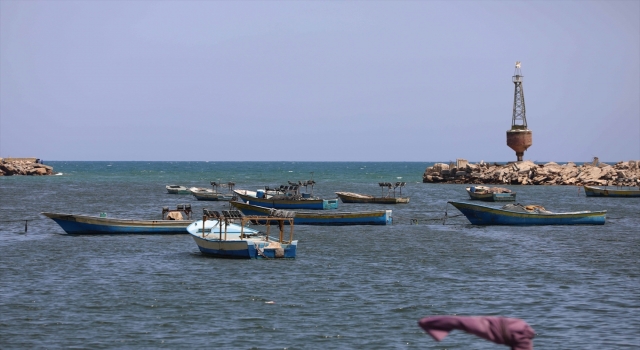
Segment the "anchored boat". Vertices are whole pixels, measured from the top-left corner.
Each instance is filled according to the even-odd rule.
[[[267,187],[263,190],[252,191],[246,190],[234,190],[234,193],[244,202],[264,207],[278,209],[310,209],[315,210],[338,209],[338,199],[322,199],[313,196],[313,186],[316,182],[312,180],[298,183],[289,182],[289,185],[285,185],[275,188],[271,188]],[[301,186],[311,186],[311,193],[303,193],[299,190]]]
[[[191,204],[177,205],[177,209],[173,210],[164,207],[162,211],[162,219],[158,220],[147,220],[127,219],[107,218],[106,214],[99,216],[91,216],[75,214],[55,213],[45,212],[41,214],[53,219],[68,234],[74,235],[89,234],[182,234],[187,233],[186,229],[193,221],[191,218]]]
[[[410,199],[409,197],[402,197],[402,189],[406,184],[406,182],[398,182],[394,183],[384,182],[380,182],[379,185],[382,189],[382,193],[380,197],[374,197],[376,196],[349,192],[336,192],[336,195],[341,199],[343,203],[365,203],[388,204],[409,203]],[[395,196],[396,189],[399,189],[399,197]],[[385,196],[384,191],[386,187],[387,193]]]
[[[234,196],[233,192],[233,188],[236,184],[232,182],[224,183],[213,182],[212,180],[211,184],[214,189],[192,188],[191,191],[192,195],[198,200],[207,201],[227,201],[232,200]],[[225,193],[220,192],[219,189],[220,187],[224,187],[228,188],[229,192]]]
[[[296,257],[297,245],[298,241],[293,239],[294,232],[293,213],[278,211],[273,216],[265,217],[245,216],[237,211],[225,211],[221,212],[205,210],[203,218],[189,225],[187,229],[203,254],[215,257],[226,258],[253,259],[292,259]],[[244,226],[257,219],[263,220],[267,226],[265,234]],[[289,225],[289,237],[285,240],[285,223]],[[274,223],[277,228],[274,238],[271,234],[271,228]]]
[[[186,188],[185,186],[175,185],[168,185],[167,184],[166,189],[169,194],[189,194],[191,193],[190,189]]]
[[[495,202],[504,201],[515,201],[516,197],[516,193],[511,191],[510,189],[498,187],[474,186],[465,188],[471,199],[485,201],[491,201]]]
[[[356,225],[385,225],[392,224],[392,210],[375,210],[371,211],[345,212],[327,211],[295,211],[294,223],[297,225],[318,225],[333,226]],[[276,209],[259,206],[235,201],[229,203],[239,210],[245,215],[270,216]]]
[[[640,187],[638,190],[632,189],[610,189],[593,186],[584,185],[585,193],[587,197],[624,197],[628,198],[635,197],[640,197]]]
[[[448,201],[456,208],[465,215],[470,222],[475,225],[601,225],[605,224],[606,211],[583,211],[575,212],[555,213],[547,211],[543,207],[535,205],[524,206],[519,204],[508,204],[501,208],[495,208],[487,206],[461,202]]]

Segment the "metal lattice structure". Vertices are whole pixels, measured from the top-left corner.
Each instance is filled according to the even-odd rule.
[[[523,76],[521,73],[521,65],[520,61],[516,61],[515,70],[512,80],[515,86],[514,95],[513,111],[512,120],[512,130],[527,130],[526,112],[524,94],[522,83],[523,81]]]

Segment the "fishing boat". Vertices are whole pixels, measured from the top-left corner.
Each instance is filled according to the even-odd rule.
[[[307,209],[318,210],[337,209],[338,205],[338,199],[326,199],[298,197],[275,195],[268,194],[264,191],[234,190],[234,193],[245,202],[248,203],[270,208],[279,209]]]
[[[327,211],[295,211],[295,217],[293,221],[295,225],[317,225],[334,226],[357,225],[385,225],[392,224],[392,210],[373,210],[371,211],[345,212]],[[245,215],[264,216],[271,216],[276,209],[249,204],[235,201],[229,203]]]
[[[587,211],[555,213],[545,210],[542,206],[532,205],[508,204],[500,208],[495,208],[487,206],[461,202],[448,201],[456,208],[465,215],[470,222],[475,225],[601,225],[605,224],[606,211]]]
[[[406,182],[398,182],[394,183],[384,182],[380,182],[379,185],[383,192],[380,197],[374,197],[376,196],[349,192],[335,192],[343,203],[366,203],[389,204],[409,203],[410,199],[409,197],[402,197],[402,189],[406,184]],[[399,187],[400,197],[395,197],[395,192]],[[384,191],[386,187],[387,193],[385,196]],[[391,192],[393,188],[393,194]]]
[[[277,217],[260,218],[266,222],[266,232],[262,233],[254,229],[245,226],[257,217],[244,216],[237,211],[223,211],[221,216],[219,212],[206,210],[203,219],[192,223],[187,227],[187,231],[192,236],[202,254],[215,257],[226,258],[251,259],[292,259],[296,257],[297,245],[298,241],[293,239],[294,223],[290,213],[279,211]],[[278,228],[277,238],[270,236],[271,226],[275,223]],[[289,226],[289,237],[285,240],[285,221]]]
[[[167,184],[166,189],[169,194],[189,194],[192,192],[187,187],[178,185],[168,185]]]
[[[213,187],[212,189],[196,188],[191,188],[191,193],[197,200],[206,201],[229,201],[233,199],[234,195],[232,191],[236,183],[230,182],[224,184],[216,182],[210,182]],[[225,187],[229,189],[229,192],[225,193],[220,192],[219,189],[221,187]]]
[[[205,201],[229,201],[233,199],[233,195],[218,193],[214,192],[198,191],[192,191],[192,195],[198,200]]]
[[[630,189],[610,189],[593,186],[584,185],[585,193],[587,197],[640,197],[640,188],[637,190],[629,188]]]
[[[67,234],[73,235],[96,234],[183,234],[187,233],[186,229],[193,221],[191,218],[191,204],[177,205],[177,209],[171,211],[168,207],[164,207],[162,211],[162,219],[156,220],[123,219],[113,218],[108,218],[104,212],[99,216],[93,216],[74,214],[44,212],[41,214],[54,220]]]
[[[409,203],[410,199],[409,197],[377,197],[370,195],[361,194],[350,192],[335,192],[340,199],[343,203],[365,203],[386,204],[390,204]]]
[[[472,200],[491,201],[496,202],[507,201],[515,201],[516,197],[516,193],[511,191],[510,189],[499,187],[473,186],[465,188],[468,194]]]
[[[316,183],[312,180],[303,182],[295,183],[289,181],[289,185],[281,185],[280,187],[272,188],[265,186],[264,190],[251,191],[249,190],[234,190],[234,193],[243,201],[247,203],[269,208],[280,209],[306,209],[317,210],[338,209],[338,199],[322,199],[313,196],[313,184]],[[300,186],[311,186],[311,192],[300,192]]]

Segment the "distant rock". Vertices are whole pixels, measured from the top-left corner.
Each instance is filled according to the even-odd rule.
[[[599,162],[596,157],[593,162],[577,166],[572,161],[562,165],[555,162],[539,164],[529,161],[512,162],[504,165],[483,163],[472,164],[462,159],[450,164],[438,163],[426,169],[423,175],[423,182],[428,183],[489,184],[540,185],[574,185],[627,186],[640,186],[640,161],[619,162],[614,165]]]
[[[33,158],[5,158],[0,161],[0,176],[27,175],[33,175],[37,176],[48,175],[54,175],[53,167],[39,163],[37,159]]]

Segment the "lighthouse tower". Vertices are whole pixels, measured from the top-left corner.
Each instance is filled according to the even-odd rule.
[[[521,73],[521,62],[517,61],[515,65],[515,71],[512,80],[515,86],[512,121],[511,129],[507,131],[507,145],[516,152],[517,160],[522,162],[524,153],[532,144],[532,131],[528,129],[527,125],[524,95],[522,83],[523,77]]]

